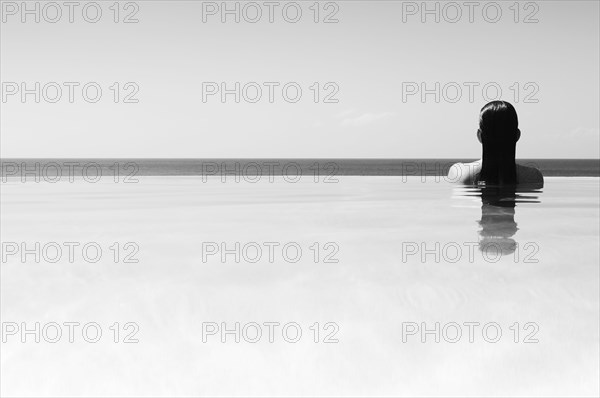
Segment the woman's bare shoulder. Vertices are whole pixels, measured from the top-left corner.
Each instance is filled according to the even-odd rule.
[[[535,167],[526,166],[517,164],[517,178],[520,184],[523,183],[534,183],[538,184],[539,183],[543,184],[544,180],[541,171]]]
[[[479,160],[469,163],[456,163],[450,167],[448,174],[449,181],[454,182],[460,183],[467,184],[473,183],[476,175],[481,171],[481,160]]]

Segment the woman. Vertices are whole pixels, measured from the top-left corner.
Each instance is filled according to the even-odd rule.
[[[456,163],[449,170],[448,178],[453,181],[465,184],[500,185],[533,184],[543,184],[543,177],[540,171],[535,168],[515,164],[516,144],[520,137],[520,133],[516,111],[510,103],[503,101],[492,101],[484,106],[480,112],[479,125],[477,136],[483,148],[482,159],[471,163]]]

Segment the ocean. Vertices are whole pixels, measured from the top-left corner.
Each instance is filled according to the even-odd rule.
[[[337,176],[446,176],[451,165],[458,162],[471,162],[476,159],[322,159],[312,158],[292,159],[256,158],[230,159],[224,158],[186,159],[128,158],[5,158],[0,160],[2,181],[15,177],[25,177],[31,179],[36,176],[51,179],[55,175],[68,176],[94,175],[127,177],[144,176],[230,176],[234,177],[269,176],[316,176],[333,179]],[[537,167],[547,177],[600,177],[600,159],[519,159],[516,163]]]

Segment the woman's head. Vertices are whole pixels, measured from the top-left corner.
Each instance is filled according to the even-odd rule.
[[[483,150],[483,154],[482,158],[483,162],[479,178],[479,182],[484,181],[489,184],[504,184],[516,182],[516,166],[515,162],[516,144],[520,137],[520,131],[518,128],[518,119],[517,114],[513,106],[509,103],[505,101],[492,101],[484,106],[481,110],[479,120],[479,128],[477,134],[479,140],[482,144]]]
[[[492,101],[485,105],[480,111],[478,137],[481,143],[485,146],[491,144],[497,147],[510,146],[514,145],[520,137],[520,132],[518,128],[518,119],[516,111],[512,105],[505,101]]]

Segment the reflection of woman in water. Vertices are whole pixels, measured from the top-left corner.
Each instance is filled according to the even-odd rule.
[[[484,106],[480,113],[477,136],[482,145],[483,152],[482,159],[471,163],[456,163],[449,170],[448,178],[453,181],[465,184],[505,185],[524,184],[543,184],[543,177],[540,171],[536,168],[519,165],[515,163],[516,144],[520,137],[520,133],[516,111],[510,103],[503,101],[492,101]]]
[[[481,196],[482,205],[481,210],[481,219],[479,222],[481,229],[479,232],[481,239],[479,242],[479,247],[481,251],[491,250],[497,252],[501,255],[511,254],[516,250],[517,244],[513,237],[516,233],[518,229],[517,224],[514,219],[517,193],[516,195],[515,185],[510,185],[505,187],[481,186],[479,189]]]

